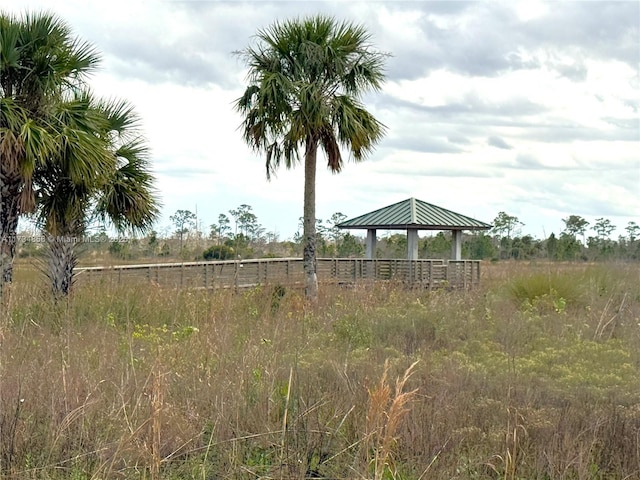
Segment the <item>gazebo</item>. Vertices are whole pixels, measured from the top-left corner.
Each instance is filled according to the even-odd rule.
[[[366,248],[366,258],[375,259],[376,241],[376,230],[407,230],[408,260],[418,260],[418,230],[452,231],[452,260],[461,260],[462,240],[462,231],[467,230],[489,230],[492,225],[428,203],[412,197],[408,199],[345,221],[336,226],[342,229],[367,229]]]

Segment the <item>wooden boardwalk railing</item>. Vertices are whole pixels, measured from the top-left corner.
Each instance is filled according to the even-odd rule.
[[[78,268],[75,279],[78,284],[98,282],[104,284],[145,282],[173,288],[244,288],[261,284],[304,285],[303,259],[297,258],[278,258],[276,259],[256,259],[232,261],[217,261],[149,264]],[[480,280],[480,262],[473,260],[448,261],[440,260],[358,259],[335,258],[317,260],[317,273],[319,282],[340,284],[379,280],[395,281],[430,289],[443,287],[470,288],[478,285]]]

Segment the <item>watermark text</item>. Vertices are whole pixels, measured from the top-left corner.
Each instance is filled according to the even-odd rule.
[[[128,243],[132,241],[132,239],[128,237],[85,236],[63,236],[41,235],[10,235],[8,236],[0,236],[0,243],[11,244],[34,243],[90,243]]]

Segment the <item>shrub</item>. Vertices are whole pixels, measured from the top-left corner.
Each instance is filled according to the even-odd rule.
[[[206,260],[225,260],[234,258],[234,250],[232,247],[225,245],[215,245],[205,249],[202,256]]]
[[[582,278],[575,274],[561,273],[553,273],[538,273],[517,278],[513,280],[508,287],[509,294],[519,305],[526,303],[530,305],[540,301],[542,299],[549,299],[551,303],[574,304],[579,303],[581,295],[581,290]]]

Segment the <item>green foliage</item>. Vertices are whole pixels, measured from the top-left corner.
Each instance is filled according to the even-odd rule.
[[[556,253],[556,259],[561,260],[579,260],[582,250],[582,246],[575,236],[562,232],[560,236],[557,246]]]
[[[254,46],[250,46],[238,53],[249,70],[249,84],[234,106],[244,118],[241,128],[244,141],[255,150],[264,153],[267,179],[282,165],[289,169],[297,164],[304,151],[305,185],[303,240],[306,294],[314,300],[317,296],[317,281],[314,273],[316,253],[315,175],[318,149],[326,153],[327,167],[334,173],[340,172],[343,166],[342,149],[347,149],[354,161],[364,161],[385,133],[385,126],[365,109],[360,100],[366,92],[380,90],[385,77],[384,64],[385,54],[372,48],[369,34],[364,27],[323,15],[315,15],[293,20],[278,21],[257,33]]]
[[[233,239],[228,239],[224,242],[224,246],[228,249],[230,248],[234,253],[234,259],[237,255],[242,258],[249,258],[253,257],[253,250],[250,246],[250,239],[242,233],[238,233]]]
[[[227,245],[214,245],[204,250],[202,257],[206,260],[224,260],[231,259],[235,258],[235,252],[233,248]]]
[[[167,242],[163,242],[163,243],[160,249],[159,256],[169,256],[171,252],[169,245]]]
[[[604,399],[615,394],[622,401],[633,400],[627,393],[630,386],[636,384],[640,387],[640,382],[636,376],[638,373],[628,349],[618,340],[610,340],[605,342],[585,341],[577,339],[564,345],[556,345],[533,351],[528,355],[516,359],[516,369],[519,374],[539,384],[547,384],[554,395],[564,396],[568,391],[577,396],[589,395],[598,399]]]
[[[335,321],[333,325],[333,331],[336,339],[346,345],[348,349],[356,349],[370,346],[372,338],[371,326],[364,316],[355,313],[345,315],[341,318]]]
[[[581,294],[582,288],[580,284],[584,279],[571,275],[556,273],[535,273],[537,274],[523,276],[513,279],[508,288],[510,296],[519,304],[531,305],[549,299],[552,304],[564,305],[563,310],[567,303],[575,305],[581,301]]]
[[[102,177],[106,167],[113,167],[113,160],[105,155],[103,131],[88,129],[84,118],[74,123],[73,108],[64,108],[77,104],[69,97],[86,87],[86,76],[99,64],[99,57],[91,46],[75,38],[67,24],[48,11],[15,15],[1,11],[0,16],[0,59],[1,65],[0,100],[0,134],[2,146],[2,204],[4,209],[0,218],[0,286],[12,280],[12,265],[16,252],[15,243],[6,241],[17,233],[18,217],[21,213],[35,213],[37,200],[44,196],[39,191],[52,175],[43,176],[42,172],[60,171],[65,167],[59,157],[58,152],[69,152],[70,168],[65,172],[74,182],[85,184]],[[68,197],[66,190],[61,203]],[[70,182],[60,182],[69,188]]]
[[[184,210],[180,209],[170,216],[170,220],[176,228],[175,233],[179,236],[180,242],[180,252],[182,253],[184,246],[184,236],[188,234],[196,225],[197,219],[196,215],[192,212],[188,210]]]
[[[229,218],[224,214],[219,214],[218,223],[210,226],[211,231],[210,238],[213,239],[217,238],[218,240],[222,239],[226,237],[231,233],[230,222]]]
[[[516,216],[509,215],[501,210],[493,221],[493,225],[492,232],[500,238],[504,238],[511,239],[513,235],[518,233],[521,226],[524,225]]]
[[[601,218],[597,218],[593,228],[597,235],[600,240],[607,240],[615,229],[616,228],[609,219]]]
[[[110,242],[108,250],[111,255],[117,258],[125,260],[131,258],[132,256],[131,250],[129,245],[127,242],[114,241]]]
[[[345,257],[361,257],[364,253],[364,248],[362,240],[349,233],[345,233],[342,238],[338,246],[337,251],[338,257],[344,258]]]
[[[449,258],[451,254],[451,237],[442,232],[439,232],[434,236],[422,239],[420,248],[423,258]],[[406,250],[405,252],[405,259],[406,257]]]
[[[630,221],[625,228],[625,230],[627,233],[629,242],[633,243],[636,240],[640,237],[640,227],[636,222],[632,221]]]
[[[273,314],[279,309],[281,302],[283,298],[286,294],[286,288],[282,285],[278,284],[273,288],[271,298],[271,310]]]
[[[146,324],[141,325],[136,324],[131,338],[156,346],[168,345],[172,342],[181,341],[187,339],[193,334],[199,331],[198,327],[189,326],[170,328],[165,324],[157,327]]]
[[[252,211],[252,207],[246,204],[242,204],[236,209],[228,211],[234,217],[236,229],[236,233],[235,237],[237,240],[240,235],[247,240],[247,245],[248,242],[257,238],[259,233],[260,227],[257,221],[257,216]],[[223,222],[222,216],[218,221]]]
[[[299,156],[298,148],[303,147],[310,137],[327,152],[329,168],[336,172],[340,171],[342,160],[339,150],[339,144],[350,147],[356,160],[362,160],[384,133],[384,127],[363,108],[357,99],[368,90],[379,90],[384,80],[383,63],[385,55],[372,49],[368,41],[369,35],[363,27],[345,22],[339,22],[332,17],[317,15],[300,19],[277,22],[257,34],[257,46],[244,49],[240,55],[249,68],[251,83],[236,104],[236,108],[246,117],[243,125],[244,139],[250,145],[267,153],[267,175],[271,174],[283,161],[290,168]]]
[[[377,247],[377,253],[380,258],[407,258],[407,240],[406,235],[400,234],[394,234],[380,239],[379,239]]]
[[[565,228],[564,232],[573,237],[579,236],[584,236],[587,226],[588,228],[589,222],[580,216],[576,215],[571,215],[562,221],[565,223]]]
[[[463,244],[463,250],[470,259],[474,259],[481,260],[494,257],[496,253],[496,250],[491,240],[491,237],[482,232],[470,236]]]
[[[76,262],[75,243],[58,240],[63,237],[82,237],[90,220],[95,218],[110,222],[119,232],[127,229],[147,231],[158,216],[158,203],[153,190],[153,177],[150,173],[146,145],[137,128],[137,119],[131,106],[124,101],[96,99],[91,93],[86,78],[99,63],[99,56],[91,45],[74,38],[68,25],[51,13],[26,13],[20,17],[1,12],[0,17],[2,39],[0,43],[2,66],[0,130],[3,148],[3,196],[9,193],[19,197],[2,203],[10,209],[3,212],[0,236],[15,234],[18,214],[30,213],[49,236],[47,274],[55,295],[68,295]],[[0,256],[8,255],[10,262],[1,262],[0,283],[11,280],[11,265],[16,249],[2,241]]]
[[[148,240],[148,244],[151,248],[155,248],[157,246],[158,242],[158,236],[157,231],[153,230],[149,233]]]

